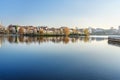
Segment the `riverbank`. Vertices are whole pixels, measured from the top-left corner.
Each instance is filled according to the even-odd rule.
[[[60,34],[42,34],[44,35],[36,34],[25,34],[22,36],[41,36],[45,37],[43,36],[48,37],[63,37],[61,36],[66,37],[64,36],[73,37],[83,36],[87,36],[89,35],[81,34],[74,34],[66,35],[62,34],[64,35]]]
[[[80,34],[74,34],[66,35],[62,34],[64,35],[60,34],[42,34],[44,35],[36,34],[0,34],[0,36],[4,36],[2,35],[9,36],[22,36],[35,37],[40,37],[38,36],[45,37],[67,37],[65,36],[70,37],[75,37],[84,36],[88,36],[90,35]]]

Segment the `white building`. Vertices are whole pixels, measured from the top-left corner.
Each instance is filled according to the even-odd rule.
[[[90,35],[92,32],[92,28],[90,27],[88,28]]]

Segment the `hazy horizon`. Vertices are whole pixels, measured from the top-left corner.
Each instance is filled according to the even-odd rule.
[[[28,25],[36,25],[34,26],[44,25],[52,27],[58,27],[63,26],[74,27],[83,28],[87,27],[100,28],[108,28],[112,27],[117,28],[120,24],[120,8],[119,10],[120,4],[120,0],[56,0],[33,0],[1,0],[0,5],[0,20],[1,20],[3,25],[8,26],[9,24]]]

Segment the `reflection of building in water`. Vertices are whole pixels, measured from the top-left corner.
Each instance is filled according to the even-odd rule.
[[[105,38],[96,38],[96,41],[101,41],[105,40]]]
[[[100,41],[105,40],[103,37],[102,39],[100,38],[101,39],[97,38],[93,37],[95,38],[89,37],[44,37],[40,36],[36,37],[20,36],[8,36],[3,40],[8,39],[6,40],[10,43],[18,43],[16,44],[21,43],[19,44],[24,43],[29,44],[34,43],[38,43],[39,44],[48,42],[57,43],[61,43],[61,42],[65,44],[68,44],[70,42],[71,43],[75,43],[81,41],[87,43],[85,42],[95,41],[93,40]],[[2,43],[2,37],[1,39],[1,45]]]
[[[79,40],[79,38],[75,38],[63,37],[32,37],[18,36],[19,37],[15,36],[8,36],[7,39],[9,42],[10,43],[28,43],[26,44],[35,43],[40,43],[38,44],[48,42],[59,43],[63,42],[64,44],[68,44],[71,40],[71,42],[75,42]]]
[[[120,47],[120,43],[118,42],[108,40],[108,44],[114,46]]]

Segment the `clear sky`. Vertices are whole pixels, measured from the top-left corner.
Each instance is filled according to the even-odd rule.
[[[42,25],[46,25],[52,27],[68,26],[69,27],[91,27],[108,28],[113,27],[117,28],[120,24],[120,0],[0,0],[0,20],[2,20],[2,23],[6,26],[10,24],[27,25],[36,25],[34,26]]]

